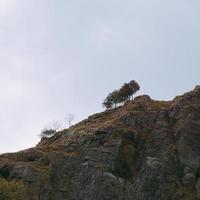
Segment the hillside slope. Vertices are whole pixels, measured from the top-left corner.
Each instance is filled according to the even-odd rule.
[[[200,85],[193,90],[170,101],[156,101],[145,95],[137,97],[132,101],[121,107],[91,116],[87,119],[75,125],[68,129],[61,131],[51,138],[43,140],[34,148],[12,154],[5,154],[0,156],[0,175],[9,182],[13,180],[17,183],[23,184],[24,194],[24,199],[35,200],[131,200],[191,200],[200,199]],[[1,191],[3,187],[0,182],[0,199],[3,199]],[[18,199],[22,200],[22,196]]]

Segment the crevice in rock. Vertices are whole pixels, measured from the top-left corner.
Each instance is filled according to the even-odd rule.
[[[139,151],[141,150],[142,151],[140,147],[140,141],[138,137],[132,132],[127,132],[123,134],[122,141],[117,158],[115,162],[115,167],[114,174],[119,177],[125,179],[132,181],[136,179],[137,175],[137,171],[139,170],[141,163],[141,159],[140,155],[143,153]]]
[[[0,176],[6,179],[8,179],[10,175],[12,168],[13,167],[7,164],[6,164],[1,168],[0,169]]]

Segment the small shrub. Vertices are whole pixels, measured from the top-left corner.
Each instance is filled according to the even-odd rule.
[[[55,135],[57,130],[51,128],[49,129],[46,128],[42,130],[40,136],[42,138],[47,138],[51,137]]]
[[[26,200],[28,199],[26,193],[26,188],[22,181],[15,181],[17,180],[7,181],[6,179],[2,178],[0,178],[0,200]]]
[[[45,128],[41,131],[40,136],[42,138],[49,138],[53,136],[57,133],[57,131],[60,127],[60,123],[57,121],[54,122],[50,125],[46,126],[46,128]]]

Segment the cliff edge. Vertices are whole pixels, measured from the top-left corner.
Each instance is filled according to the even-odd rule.
[[[147,95],[137,97],[123,106],[94,115],[70,128],[57,133],[54,137],[44,139],[34,148],[10,154],[4,154],[0,156],[0,175],[4,181],[19,183],[23,184],[23,193],[19,199],[34,200],[150,200],[195,200],[200,199],[200,86],[196,86],[194,90],[177,97],[171,101],[157,101],[153,100]],[[0,199],[3,199],[1,191],[2,187],[0,183]]]

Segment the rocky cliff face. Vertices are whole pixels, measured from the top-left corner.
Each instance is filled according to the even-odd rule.
[[[200,87],[198,86],[193,90],[168,102],[152,100],[149,96],[142,96],[138,97],[121,107],[92,116],[78,124],[60,132],[51,138],[42,140],[35,148],[12,154],[5,154],[0,156],[0,175],[9,181],[14,179],[23,181],[29,200],[134,200],[191,200],[200,199]]]

